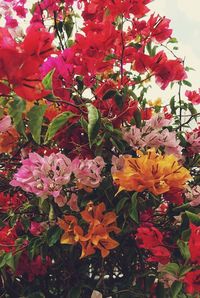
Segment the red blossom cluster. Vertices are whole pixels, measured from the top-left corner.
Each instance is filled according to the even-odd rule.
[[[163,243],[163,235],[156,227],[152,226],[148,227],[144,226],[142,226],[137,229],[136,240],[140,248],[144,248],[150,250],[151,254],[152,254],[148,259],[149,262],[158,262],[162,264],[166,264],[169,262],[171,254],[169,250],[167,249]]]

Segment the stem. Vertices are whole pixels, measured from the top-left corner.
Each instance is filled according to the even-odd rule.
[[[56,24],[57,20],[56,11],[52,12],[54,13],[54,28],[56,32],[56,34],[58,37],[60,44],[62,50],[66,49],[65,48],[62,42],[62,40],[57,26],[57,22]]]

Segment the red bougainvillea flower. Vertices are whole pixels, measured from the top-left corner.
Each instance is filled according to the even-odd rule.
[[[15,251],[16,248],[15,241],[17,239],[17,235],[15,230],[16,229],[9,226],[5,226],[0,228],[0,251],[2,250],[6,252],[10,252]]]
[[[29,282],[33,281],[35,277],[45,275],[49,267],[51,266],[52,262],[50,258],[50,257],[47,256],[44,261],[40,255],[35,257],[33,260],[30,260],[26,252],[24,252],[20,257],[17,267],[16,271],[16,275],[18,276],[22,276],[27,278]]]
[[[197,271],[193,271],[189,272],[185,275],[184,282],[186,285],[186,292],[189,294],[196,294],[194,293],[199,294],[200,292],[200,270],[195,270]],[[195,297],[197,297],[196,295]]]
[[[191,261],[197,263],[199,266],[200,264],[200,227],[193,225],[195,224],[190,223],[190,227],[191,233],[189,241],[189,248],[191,257]]]
[[[197,93],[197,91],[191,91],[187,90],[185,93],[185,95],[188,99],[188,100],[194,104],[200,104],[200,87]]]
[[[150,249],[152,250],[150,250],[152,254],[152,256],[150,256],[147,260],[147,261],[152,262],[156,262],[160,263],[164,265],[168,263],[170,260],[171,254],[170,252],[166,247],[162,246],[157,246],[152,248]]]
[[[16,193],[12,195],[1,192],[0,195],[0,213],[4,212],[8,212],[8,211],[17,209],[22,205],[25,200],[25,199],[24,195],[20,194],[21,193]]]
[[[183,203],[183,192],[179,189],[174,188],[169,191],[165,193],[164,194],[164,199],[168,202],[173,203],[177,205],[182,205]]]
[[[52,43],[54,36],[45,30],[41,24],[34,24],[27,29],[27,33],[24,41],[20,43],[16,43],[8,31],[4,28],[0,28],[0,66],[1,64],[0,73],[0,79],[8,80],[9,84],[17,94],[27,100],[36,100],[41,98],[49,93],[48,91],[44,89],[42,82],[39,68],[44,61],[44,59],[54,52],[53,48]],[[37,43],[34,41],[37,40]]]
[[[170,253],[168,249],[164,246],[163,241],[163,236],[161,232],[156,228],[152,226],[151,227],[143,226],[144,227],[139,227],[137,230],[136,236],[136,240],[139,247],[142,248],[150,250],[151,254],[152,254],[147,260],[147,261],[152,262],[158,262],[162,264],[166,264],[169,262],[171,254]]]
[[[149,227],[143,226],[144,227],[139,227],[137,230],[136,239],[139,246],[139,247],[147,249],[150,249],[156,246],[157,246],[161,245],[163,240],[163,236],[161,232],[156,228],[152,226],[153,227]]]

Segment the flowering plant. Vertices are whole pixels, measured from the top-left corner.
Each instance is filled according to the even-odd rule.
[[[175,53],[178,48],[173,46],[177,41],[172,35],[169,19],[152,13],[149,7],[151,0],[47,0],[35,1],[29,13],[25,0],[0,2],[1,13],[6,25],[0,28],[0,277],[0,297],[65,297],[69,298],[106,297],[126,298],[135,297],[160,297],[197,298],[200,294],[200,138],[199,113],[196,108],[200,101],[199,91],[184,90],[184,86],[192,86],[187,79],[189,69]],[[149,98],[149,88],[157,84],[163,89],[171,88],[175,95],[166,102]],[[18,19],[26,18],[31,11],[30,22],[24,34]]]

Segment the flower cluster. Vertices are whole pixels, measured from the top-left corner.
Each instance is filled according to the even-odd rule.
[[[64,155],[59,152],[57,153],[53,153],[48,156],[43,157],[36,153],[30,153],[29,158],[22,160],[22,166],[14,176],[14,178],[10,184],[15,187],[20,186],[24,190],[28,192],[33,193],[38,196],[43,198],[47,198],[48,196],[52,196],[57,199],[61,193],[62,187],[68,184],[71,180],[72,174],[74,174],[75,178],[75,183],[79,189],[85,189],[90,191],[95,188],[99,186],[100,182],[102,181],[101,172],[105,164],[101,157],[97,157],[92,160],[84,159],[86,160],[79,160],[78,158],[72,161]]]
[[[114,232],[119,234],[120,230],[116,225],[116,214],[113,212],[107,212],[105,215],[104,213],[106,209],[104,203],[94,206],[92,202],[89,202],[85,209],[81,213],[82,219],[90,226],[87,228],[87,232],[85,235],[82,228],[78,224],[76,217],[68,215],[65,216],[64,219],[59,219],[58,224],[64,231],[64,233],[61,238],[61,244],[73,244],[80,243],[82,248],[82,253],[80,258],[86,257],[91,255],[95,253],[96,249],[100,250],[102,257],[105,258],[110,252],[110,250],[115,248],[120,244],[110,237],[109,233]]]
[[[148,148],[160,148],[160,147],[164,148],[166,154],[173,154],[179,158],[181,157],[182,148],[180,145],[180,140],[177,139],[176,131],[170,131],[166,128],[162,128],[169,125],[171,121],[169,119],[165,119],[164,115],[160,114],[157,114],[149,120],[145,121],[145,125],[140,128],[133,126],[128,130],[123,130],[123,137],[134,150],[140,149],[145,147]]]
[[[152,226],[148,227],[142,226],[137,229],[136,238],[137,243],[140,248],[144,248],[149,250],[151,252],[152,256],[150,256],[147,260],[150,262],[158,262],[162,264],[166,264],[169,262],[170,258],[170,251],[164,246],[163,241],[163,236],[162,234],[156,227]]]
[[[112,173],[113,179],[115,183],[119,186],[119,192],[123,190],[142,192],[142,191],[147,190],[151,192],[156,195],[162,194],[174,188],[183,189],[185,186],[185,184],[191,177],[188,170],[178,163],[177,159],[172,155],[163,155],[159,154],[154,150],[148,150],[147,154],[143,154],[142,152],[138,152],[139,156],[140,157],[134,158],[130,156],[124,156],[120,158],[123,163],[122,168],[116,170],[114,169]]]

